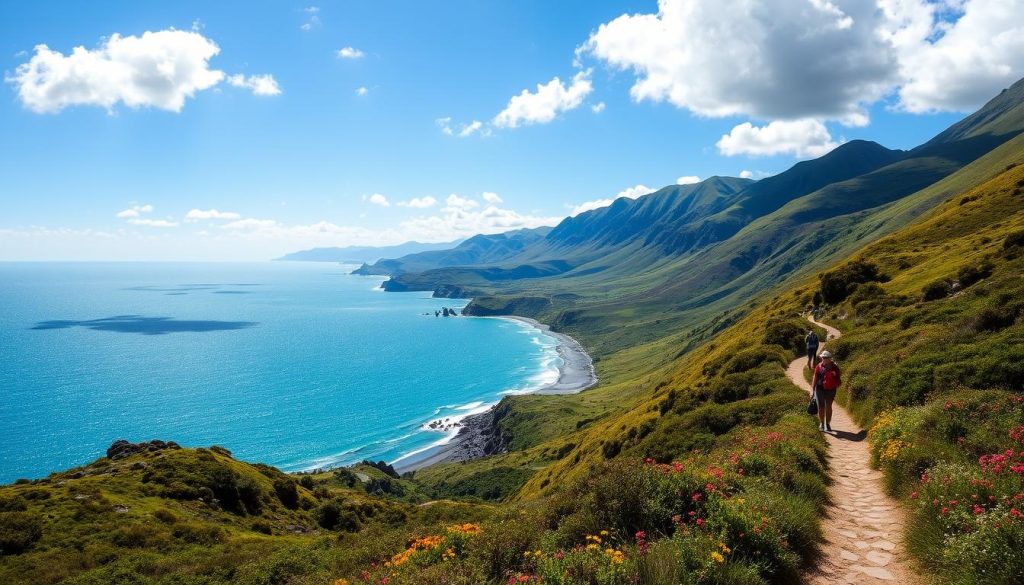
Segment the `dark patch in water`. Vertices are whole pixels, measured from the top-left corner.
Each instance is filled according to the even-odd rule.
[[[178,286],[167,288],[168,287],[148,286],[144,286],[130,287],[123,290],[126,290],[152,292],[178,292],[191,291],[208,290],[217,288],[219,286],[197,285],[195,286]]]
[[[149,317],[138,315],[122,315],[105,318],[90,320],[55,320],[38,322],[32,329],[39,330],[65,329],[75,327],[82,327],[98,331],[108,331],[149,335],[161,335],[170,333],[191,332],[204,332],[234,330],[239,330],[258,325],[254,322],[237,321],[199,320],[178,320],[171,317]]]
[[[224,294],[233,295],[252,294],[251,291],[243,291],[227,290],[222,291],[213,291],[213,294]]]
[[[184,295],[189,294],[185,292],[168,292],[164,294],[167,296],[171,296]]]

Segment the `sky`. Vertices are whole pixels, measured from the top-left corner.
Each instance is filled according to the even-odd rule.
[[[42,0],[0,5],[0,260],[263,260],[310,247],[452,241],[472,235],[555,224],[567,216],[669,185],[721,175],[763,178],[854,139],[874,140],[890,148],[909,149],[925,141],[1024,75],[1024,0],[680,0],[605,2],[590,0],[460,0],[261,2],[60,2]]]

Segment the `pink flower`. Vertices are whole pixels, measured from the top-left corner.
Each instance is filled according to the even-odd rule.
[[[696,521],[697,526],[703,526],[705,522],[704,521],[702,518],[698,518]]]

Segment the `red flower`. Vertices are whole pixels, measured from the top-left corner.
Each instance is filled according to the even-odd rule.
[[[918,492],[916,491],[914,491],[911,495],[910,497],[915,500],[918,499]]]

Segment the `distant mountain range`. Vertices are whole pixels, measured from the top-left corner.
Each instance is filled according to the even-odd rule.
[[[393,276],[383,285],[387,291],[430,290],[441,296],[474,297],[466,311],[484,314],[515,312],[543,319],[556,327],[608,343],[609,351],[637,341],[636,333],[585,321],[603,321],[613,314],[628,313],[641,323],[644,339],[654,339],[742,305],[751,296],[795,274],[811,272],[906,224],[960,190],[990,175],[1004,151],[999,149],[1024,131],[1024,80],[1005,90],[978,111],[911,151],[890,150],[874,142],[853,140],[817,159],[798,163],[787,171],[760,181],[715,176],[695,185],[673,185],[637,199],[618,199],[609,206],[565,219],[541,238],[505,235],[523,246],[502,246],[484,254],[455,254],[455,250],[388,260],[366,269]]]
[[[354,274],[395,276],[408,272],[419,272],[439,267],[480,264],[500,262],[518,254],[528,247],[544,239],[553,228],[547,227],[530,229],[522,229],[494,235],[477,235],[450,249],[424,251],[407,255],[397,259],[384,259],[371,264],[365,264],[353,272]]]
[[[276,259],[278,261],[305,261],[350,263],[354,264],[373,263],[383,258],[404,256],[429,251],[450,249],[460,244],[461,240],[439,243],[424,243],[412,241],[392,246],[371,247],[367,246],[335,247],[329,247],[317,248],[291,253]]]

